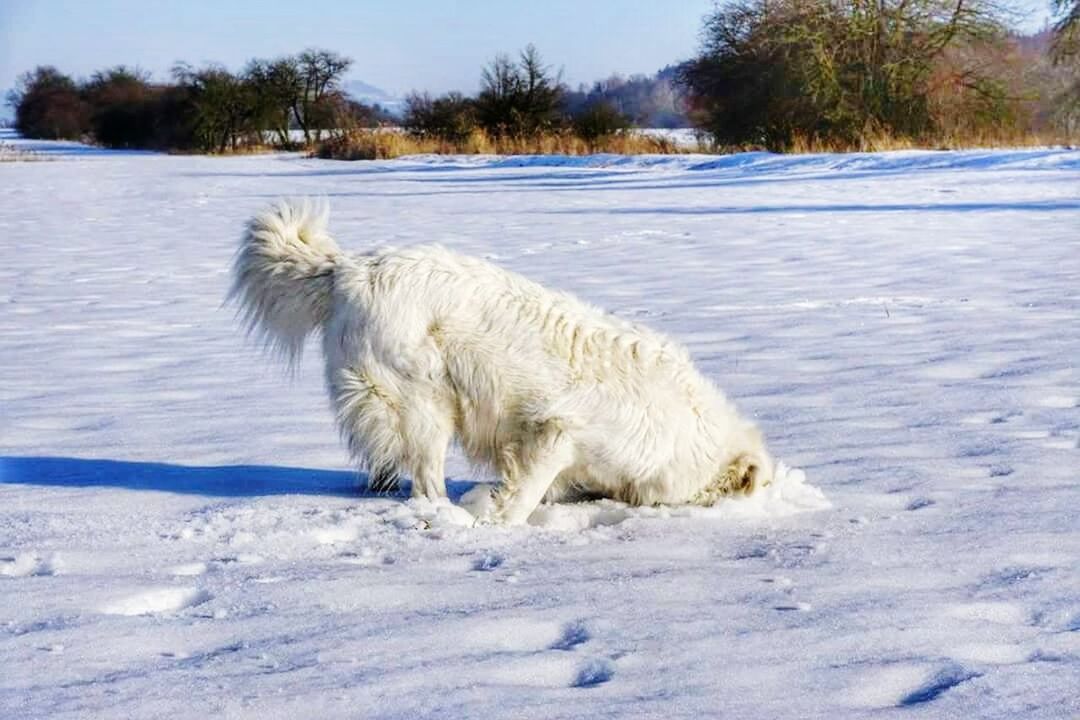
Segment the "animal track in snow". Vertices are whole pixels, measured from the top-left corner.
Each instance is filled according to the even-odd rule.
[[[568,624],[564,626],[562,636],[549,648],[555,650],[571,650],[585,643],[590,640],[591,636],[584,622],[579,620]]]
[[[495,622],[480,632],[474,632],[463,639],[473,652],[495,652],[498,660],[486,675],[488,679],[510,684],[549,687],[591,688],[608,682],[615,674],[614,658],[595,655],[583,656],[579,651],[593,639],[585,621],[579,619],[560,625],[544,621],[528,621],[523,618],[506,618]]]
[[[942,669],[920,686],[900,699],[899,706],[909,706],[932,701],[947,691],[952,689],[961,684],[981,676],[977,673],[970,672],[958,667]]]
[[[394,564],[395,560],[393,556],[384,554],[377,553],[374,548],[365,546],[358,551],[345,551],[338,554],[337,558],[340,562],[353,565],[366,566],[389,565]]]
[[[613,662],[605,658],[593,658],[582,664],[578,671],[572,686],[578,688],[591,688],[608,682],[613,678],[615,671]]]
[[[490,572],[501,566],[505,562],[505,558],[497,553],[489,552],[483,554],[475,559],[472,564],[472,570],[483,572]]]
[[[881,667],[876,667],[860,675],[856,683],[846,694],[847,704],[858,707],[902,707],[931,702],[944,693],[979,675],[954,665],[942,668],[923,663],[898,662]]]
[[[905,510],[910,511],[914,511],[935,505],[935,501],[929,498],[923,497],[917,497],[912,500],[905,506]]]

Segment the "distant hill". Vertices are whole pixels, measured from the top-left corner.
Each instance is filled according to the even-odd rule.
[[[606,101],[629,118],[637,127],[670,128],[689,127],[683,93],[674,81],[677,65],[669,65],[651,76],[635,75],[627,77],[616,74],[590,85],[583,84],[567,92],[565,98],[566,108],[572,115],[595,101]],[[344,81],[342,88],[351,98],[368,106],[379,105],[384,111],[399,117],[404,113],[406,102],[404,98],[395,96],[376,86],[358,79]]]
[[[380,88],[360,80],[350,80],[343,83],[342,88],[351,98],[367,105],[378,105],[392,114],[400,115],[406,105],[403,98],[394,96]]]

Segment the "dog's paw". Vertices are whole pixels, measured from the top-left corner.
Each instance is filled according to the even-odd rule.
[[[424,523],[423,529],[462,527],[470,527],[474,525],[475,519],[474,515],[465,508],[456,505],[448,499],[430,500],[426,498],[412,498],[405,504],[420,522]]]
[[[506,526],[511,524],[502,512],[495,510],[476,515],[474,520],[473,527],[495,527]]]
[[[479,518],[491,516],[496,513],[496,507],[494,495],[494,486],[490,484],[480,483],[461,496],[458,502],[460,506],[466,509],[473,515]]]

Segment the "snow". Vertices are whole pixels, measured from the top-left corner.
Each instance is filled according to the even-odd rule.
[[[162,717],[181,718],[401,717],[1060,718],[1080,714],[1080,487],[1079,483],[1080,152],[1056,149],[795,156],[524,158],[418,158],[372,163],[339,163],[286,155],[216,158],[110,153],[67,144],[5,139],[47,161],[0,164],[0,718]],[[294,379],[245,342],[224,300],[230,259],[245,219],[278,195],[328,196],[334,232],[347,248],[434,241],[475,254],[673,335],[763,429],[773,451],[791,467],[763,494],[709,508],[628,508],[612,501],[541,508],[527,528],[472,527],[468,510],[485,502],[486,484],[456,456],[450,464],[452,505],[360,494],[330,418],[314,346]]]

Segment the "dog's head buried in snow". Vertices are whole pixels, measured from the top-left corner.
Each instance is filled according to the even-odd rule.
[[[326,382],[339,427],[354,457],[367,469],[372,487],[391,490],[402,475],[411,478],[413,496],[445,497],[444,462],[448,445],[456,440],[473,462],[491,468],[501,479],[487,523],[523,524],[540,502],[577,497],[608,497],[634,504],[712,504],[725,495],[750,492],[773,479],[774,465],[756,425],[740,416],[724,395],[695,369],[685,348],[660,334],[625,321],[489,263],[433,245],[355,255],[342,252],[327,231],[327,206],[303,201],[283,201],[250,220],[234,263],[231,297],[238,302],[250,330],[291,360],[297,359],[307,337],[317,330],[322,337]]]

